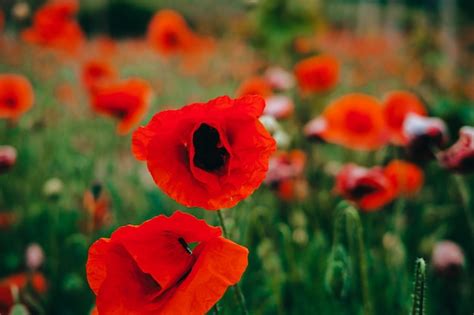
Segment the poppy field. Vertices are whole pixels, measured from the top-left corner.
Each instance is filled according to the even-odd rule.
[[[0,1],[0,315],[147,314],[356,314],[373,315],[474,314],[474,8],[470,1],[328,1],[318,0],[172,1],[84,0],[8,1]]]

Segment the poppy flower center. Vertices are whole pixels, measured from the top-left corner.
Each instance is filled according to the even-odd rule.
[[[6,96],[3,100],[3,103],[7,106],[5,107],[11,108],[15,107],[17,103],[17,101],[15,97],[8,95],[10,96]]]
[[[373,186],[366,184],[361,184],[363,185],[358,185],[353,189],[350,192],[351,197],[357,200],[362,198],[377,191],[377,188]]]
[[[349,111],[346,116],[345,121],[347,128],[351,131],[357,133],[365,133],[369,132],[372,128],[372,122],[369,116],[365,113],[364,113],[357,111]]]
[[[178,46],[179,41],[178,37],[176,33],[171,31],[170,31],[163,33],[163,40],[166,44],[168,46],[173,47]]]
[[[195,166],[209,172],[217,171],[224,167],[229,158],[229,153],[222,144],[218,130],[210,125],[203,123],[195,131],[193,135],[193,143],[195,154],[193,160]]]

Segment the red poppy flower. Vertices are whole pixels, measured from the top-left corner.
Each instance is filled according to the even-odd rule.
[[[105,225],[110,222],[109,200],[105,193],[104,193],[102,185],[97,182],[92,185],[90,189],[86,190],[83,197],[83,205],[86,210],[88,215],[87,231],[97,231]]]
[[[346,164],[339,172],[336,177],[335,189],[336,193],[340,194],[345,198],[354,202],[364,211],[374,211],[393,200],[395,196],[395,189],[390,179],[386,177],[382,168],[378,167],[374,167],[369,169],[352,164]]]
[[[152,47],[161,54],[165,56],[177,54],[183,54],[195,52],[201,50],[206,41],[200,38],[190,30],[184,18],[176,11],[165,9],[156,13],[149,24],[147,36],[149,42]]]
[[[274,95],[265,99],[266,105],[264,111],[264,115],[269,115],[277,119],[283,119],[287,118],[293,114],[294,110],[294,104],[292,100],[288,96],[284,95]]]
[[[0,311],[6,314],[14,303],[14,298],[12,294],[12,287],[17,287],[20,291],[26,288],[30,282],[32,287],[37,293],[42,293],[46,292],[47,287],[45,278],[40,272],[35,272],[30,275],[23,273],[14,274],[0,280]]]
[[[131,78],[126,80],[115,82],[110,82],[106,84],[102,84],[94,89],[91,99],[92,108],[98,113],[110,116],[119,119],[120,121],[117,127],[118,134],[124,134],[128,132],[142,119],[149,107],[152,95],[152,90],[150,84],[143,80],[136,78]]]
[[[269,161],[269,167],[265,181],[268,184],[272,184],[280,181],[286,179],[300,177],[303,173],[306,162],[306,155],[303,151],[299,150],[293,150],[288,152],[282,151],[275,152],[271,157]]]
[[[15,74],[0,74],[0,118],[18,119],[18,118],[32,107],[34,100],[34,96],[33,89],[29,81],[23,76]]]
[[[305,92],[325,92],[333,88],[337,83],[339,79],[339,63],[336,58],[328,55],[321,55],[302,60],[296,65],[294,70],[300,89]]]
[[[91,59],[86,62],[82,65],[81,78],[84,85],[88,90],[94,90],[96,86],[100,85],[101,82],[111,81],[117,78],[117,72],[115,68],[111,64],[104,60],[96,59]]]
[[[442,146],[448,141],[447,127],[443,121],[438,118],[426,117],[413,113],[409,113],[405,119],[403,125],[403,134],[407,141],[406,146],[409,157],[413,160],[421,162],[434,158],[434,150],[438,150]]]
[[[401,145],[406,144],[407,140],[404,135],[402,129],[404,121],[408,113],[415,113],[424,116],[427,114],[425,109],[422,103],[417,96],[409,92],[403,91],[395,91],[388,94],[385,98],[383,104],[383,111],[386,123],[390,131],[391,141],[395,144]]]
[[[237,283],[240,279],[247,266],[247,249],[222,237],[220,228],[212,227],[188,214],[177,211],[170,217],[160,215],[138,226],[129,225],[120,228],[113,233],[110,239],[103,238],[94,243],[90,249],[86,268],[88,282],[97,297],[96,302],[99,313],[106,314],[205,314],[222,297],[228,287]],[[192,251],[187,244],[198,243]]]
[[[164,111],[156,114],[147,126],[139,128],[132,136],[132,149],[137,159],[147,161],[148,168],[156,184],[169,196],[184,205],[191,207],[200,207],[210,210],[232,207],[252,193],[263,182],[268,166],[268,159],[275,149],[275,142],[258,119],[266,105],[260,96],[246,96],[234,100],[224,95],[206,103],[197,103],[186,106],[181,109]]]
[[[74,16],[77,12],[79,8],[79,3],[75,0],[54,0],[47,3],[36,12],[33,18],[33,25],[22,33],[22,37],[26,42],[37,44],[70,52],[75,52],[81,46],[84,41],[84,35],[78,23],[74,20]]]
[[[423,185],[424,179],[424,174],[422,169],[416,165],[412,163],[399,160],[393,160],[385,167],[384,172],[387,177],[391,180],[395,188],[398,195],[412,196],[419,192],[419,191]]]
[[[16,161],[17,153],[16,149],[14,147],[10,146],[1,146],[0,144],[0,174],[4,173],[11,169],[14,165]]]
[[[236,94],[239,97],[246,95],[259,95],[265,98],[270,96],[272,93],[272,89],[268,81],[263,78],[257,76],[249,78],[243,82],[242,82],[237,91]]]
[[[465,126],[460,129],[459,134],[459,138],[457,142],[448,149],[437,154],[437,157],[441,165],[447,169],[462,173],[474,172],[474,127]]]
[[[380,103],[373,97],[363,94],[348,94],[339,98],[326,107],[321,116],[324,120],[325,124],[325,129],[320,135],[325,141],[345,146],[352,149],[367,150],[372,150],[377,149],[385,145],[388,139],[388,135]]]

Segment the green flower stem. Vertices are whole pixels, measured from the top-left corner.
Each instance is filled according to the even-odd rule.
[[[419,258],[416,260],[415,271],[414,289],[413,298],[413,302],[412,306],[411,315],[425,315],[425,292],[426,270],[426,264],[423,258]]]
[[[239,283],[238,283],[233,286],[235,298],[240,306],[243,314],[246,315],[250,315],[246,306],[245,298],[241,289]],[[228,232],[225,223],[223,215],[221,210],[217,210],[218,220],[219,218],[219,223],[221,227],[223,232],[223,236],[228,239]]]
[[[471,238],[474,238],[474,220],[472,216],[471,209],[470,205],[471,205],[470,193],[465,181],[462,176],[458,175],[454,175],[455,180],[458,188],[461,199],[467,222],[470,230],[471,236]]]

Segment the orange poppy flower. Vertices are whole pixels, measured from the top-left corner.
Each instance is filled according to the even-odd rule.
[[[78,23],[74,20],[74,16],[77,12],[79,8],[79,3],[75,0],[53,0],[43,5],[39,10],[35,12],[33,19],[33,23],[31,27],[22,32],[22,38],[27,42],[62,50],[68,52],[75,52],[81,46],[84,41],[84,35]]]
[[[147,161],[148,168],[156,184],[167,194],[181,204],[191,207],[200,207],[210,210],[232,207],[252,193],[263,182],[268,166],[268,159],[275,149],[275,142],[258,119],[265,106],[264,101],[260,96],[254,95],[233,100],[226,96],[219,97],[206,103],[195,103],[178,110],[168,110],[156,114],[147,126],[139,128],[132,136],[132,150],[138,160]]]
[[[96,112],[119,119],[120,121],[117,127],[118,134],[125,134],[131,130],[142,119],[149,107],[152,95],[152,90],[149,83],[138,78],[131,78],[126,80],[115,82],[110,82],[96,87],[93,92],[91,98],[92,107]]]
[[[189,214],[177,211],[171,217],[160,215],[138,226],[127,225],[116,230],[110,238],[103,238],[95,242],[90,248],[86,268],[89,285],[97,297],[96,301],[98,312],[102,314],[141,314],[205,314],[223,295],[228,287],[237,283],[240,279],[247,266],[248,249],[222,237],[220,228],[210,226]],[[197,243],[193,250],[187,244]]]
[[[348,94],[339,98],[326,107],[321,116],[322,116],[326,128],[321,134],[322,138],[327,142],[339,144],[352,149],[367,150],[372,150],[377,149],[385,145],[388,139],[388,134],[383,115],[381,104],[374,98],[364,94],[355,93],[353,94]]]
[[[245,95],[259,95],[265,98],[270,96],[272,93],[272,89],[268,81],[260,77],[256,76],[246,79],[248,80],[243,81],[237,90],[236,94],[238,98]]]
[[[34,100],[34,96],[33,89],[29,81],[23,76],[15,74],[0,74],[0,118],[16,119],[18,118],[32,107]]]
[[[201,50],[205,40],[201,39],[190,30],[184,18],[177,12],[173,10],[165,9],[156,13],[149,24],[147,36],[149,43],[156,51],[165,56],[190,53]]]
[[[42,274],[38,272],[34,272],[34,273],[30,275],[23,273],[14,274],[0,280],[0,311],[6,314],[14,303],[14,298],[12,294],[12,287],[17,287],[20,291],[26,288],[31,280],[31,285],[34,290],[39,293],[45,293],[47,288],[46,280]]]
[[[102,82],[112,81],[117,78],[117,72],[115,68],[111,64],[104,60],[98,59],[90,59],[82,65],[81,76],[82,82],[87,89],[92,91]]]
[[[339,172],[336,176],[335,192],[341,195],[345,198],[354,202],[364,211],[374,211],[392,201],[396,195],[396,191],[391,181],[384,173],[383,169],[379,167],[374,167],[369,169],[352,164],[346,164]]]
[[[459,133],[459,137],[458,141],[445,151],[442,151],[437,154],[437,157],[440,163],[444,168],[461,173],[465,173],[474,172],[474,127],[465,126],[460,129]]]
[[[297,81],[300,88],[303,92],[325,92],[333,88],[337,83],[339,79],[339,63],[337,59],[329,55],[320,55],[305,59],[296,64],[294,70]]]
[[[423,185],[424,179],[424,174],[422,169],[416,165],[412,163],[399,160],[393,160],[385,167],[384,172],[387,177],[391,180],[396,190],[397,195],[412,196],[418,193]]]
[[[421,102],[416,95],[405,91],[395,91],[386,95],[383,104],[383,111],[386,123],[390,133],[391,141],[395,144],[402,145],[406,144],[407,140],[403,133],[403,123],[408,113],[415,113],[424,116],[427,114],[426,110]]]

